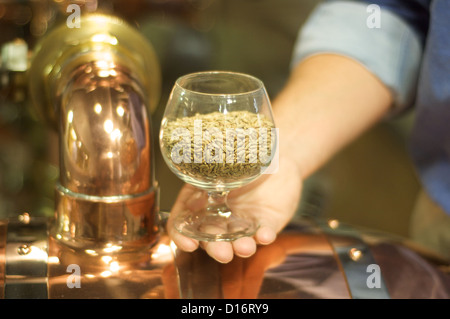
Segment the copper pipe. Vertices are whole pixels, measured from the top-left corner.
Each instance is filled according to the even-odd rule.
[[[147,247],[156,241],[157,232],[158,188],[154,176],[150,113],[155,108],[159,95],[160,78],[159,67],[153,50],[140,33],[116,18],[99,15],[82,16],[82,28],[71,29],[64,25],[52,31],[37,48],[29,73],[29,87],[36,106],[42,115],[59,131],[59,161],[60,171],[59,182],[56,186],[56,203],[55,220],[50,235],[72,248],[107,253],[133,250]]]

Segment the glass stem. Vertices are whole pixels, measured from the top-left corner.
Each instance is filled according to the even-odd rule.
[[[214,214],[218,214],[223,217],[227,217],[231,214],[231,210],[229,208],[227,204],[227,197],[229,192],[225,191],[221,191],[223,192],[208,192],[208,204],[207,211]]]

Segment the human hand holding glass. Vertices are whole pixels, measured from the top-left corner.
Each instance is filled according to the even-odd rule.
[[[173,225],[177,231],[186,236],[201,241],[233,241],[242,237],[249,237],[255,234],[259,226],[259,220],[244,210],[231,210],[226,203],[229,191],[240,188],[256,179],[266,171],[275,153],[276,145],[276,133],[270,102],[263,83],[254,77],[240,73],[215,71],[217,72],[202,72],[185,75],[177,80],[168,101],[161,126],[160,137],[160,144],[163,157],[169,167],[180,179],[208,193],[206,205],[177,212],[177,216],[172,217]]]

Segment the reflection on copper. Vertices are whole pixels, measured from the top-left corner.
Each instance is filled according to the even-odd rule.
[[[30,246],[26,244],[24,244],[20,245],[17,249],[17,253],[20,255],[27,255],[31,252],[31,248]]]
[[[152,251],[151,256],[152,260],[157,260],[160,262],[170,262],[172,259],[172,250],[171,246],[163,243],[163,244],[158,245],[155,250]]]
[[[149,250],[120,253],[114,252],[102,255],[97,254],[92,251],[76,251],[58,241],[50,238],[49,245],[49,258],[59,262],[49,263],[48,274],[49,298],[55,299],[64,298],[76,299],[81,298],[116,298],[121,299],[128,298],[132,299],[143,298],[165,298],[166,294],[163,285],[164,276],[168,277],[169,273],[163,274],[173,263],[173,256],[171,251],[167,249],[170,241],[165,236]],[[80,266],[80,288],[76,289],[68,287],[67,282],[72,274],[67,271],[67,267],[74,264]],[[168,279],[176,283],[177,279],[175,272]]]
[[[25,212],[25,213],[22,214],[18,216],[18,220],[22,223],[25,224],[29,224],[29,223],[31,219],[30,214]]]
[[[112,45],[117,45],[118,43],[118,42],[117,38],[109,34],[105,33],[99,33],[92,36],[91,39],[94,42],[107,42]]]

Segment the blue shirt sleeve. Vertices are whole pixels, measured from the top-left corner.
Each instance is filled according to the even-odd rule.
[[[413,29],[405,19],[388,9],[375,5],[376,1],[369,3],[358,1],[339,0],[335,1],[325,2],[318,5],[300,30],[293,54],[292,68],[302,60],[310,56],[322,53],[331,53],[343,55],[352,58],[360,63],[376,76],[391,90],[394,98],[394,113],[408,106],[412,105],[414,101],[423,48],[421,36],[417,31]]]

